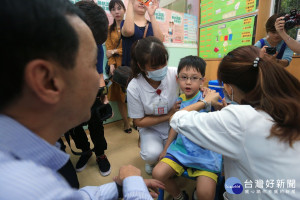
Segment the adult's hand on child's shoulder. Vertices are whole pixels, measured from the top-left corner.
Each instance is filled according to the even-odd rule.
[[[206,95],[204,99],[206,102],[211,103],[211,105],[217,110],[221,110],[219,109],[223,108],[223,104],[218,101],[223,99],[221,97],[219,94],[219,93],[214,90],[208,90],[206,93]]]
[[[171,117],[174,113],[180,109],[180,107],[181,101],[176,101],[172,108],[168,113],[169,116]]]
[[[200,91],[203,93],[202,96],[205,97],[207,93],[210,89],[206,87],[200,87]]]

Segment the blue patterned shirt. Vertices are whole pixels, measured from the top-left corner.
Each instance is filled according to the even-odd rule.
[[[0,199],[5,200],[20,199],[24,200],[41,199],[53,199],[57,200],[62,199],[102,199],[109,200],[118,199],[118,193],[116,185],[114,182],[99,186],[90,186],[84,187],[79,190],[72,189],[64,179],[57,171],[68,161],[69,156],[53,145],[50,144],[10,117],[0,114],[0,190]],[[127,178],[123,182],[123,191],[124,199],[152,199],[142,178],[138,176],[132,176]]]
[[[172,155],[174,157],[185,167],[208,171],[218,173],[221,171],[222,163],[222,155],[204,148],[198,145],[191,141],[186,137],[179,132],[177,136],[167,149],[167,153]],[[203,99],[202,92],[199,91],[194,97],[190,99],[186,99],[186,97],[184,94],[180,96],[178,100],[181,100],[181,104],[180,109],[184,108],[197,102]],[[203,108],[200,112],[206,112]]]

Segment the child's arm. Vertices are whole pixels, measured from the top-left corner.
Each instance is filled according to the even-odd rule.
[[[125,19],[124,24],[121,31],[122,35],[126,37],[130,37],[134,35],[134,15],[133,4],[135,0],[129,0],[128,3],[127,12],[126,10],[126,15]]]
[[[207,103],[211,103],[211,105],[217,108],[223,107],[223,104],[217,101],[222,99],[219,94],[215,91],[209,90],[206,95],[204,99]],[[194,110],[198,111],[204,109],[206,106],[204,102],[203,101],[199,101],[186,107],[181,110],[191,111],[195,111]]]
[[[170,145],[177,136],[178,133],[176,132],[175,131],[173,128],[170,128],[169,135],[164,148],[162,152],[159,157],[159,161],[160,160],[165,157],[167,150]]]

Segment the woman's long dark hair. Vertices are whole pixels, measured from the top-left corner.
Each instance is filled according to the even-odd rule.
[[[250,105],[257,109],[262,110],[269,114],[275,122],[271,129],[271,133],[269,137],[278,137],[281,141],[288,142],[291,147],[295,141],[300,141],[300,81],[297,79],[280,65],[276,63],[259,57],[260,49],[253,46],[242,46],[244,47],[239,47],[228,53],[221,62],[218,69],[218,80],[221,82],[234,85],[244,92],[245,96],[241,103]],[[253,66],[255,58],[259,58],[257,67]]]
[[[111,11],[115,6],[115,4],[117,4],[121,6],[121,8],[122,6],[125,12],[126,10],[125,6],[122,0],[111,0],[109,4],[109,11]],[[110,25],[109,33],[110,35],[112,31],[116,29],[116,20],[114,19],[113,23]]]

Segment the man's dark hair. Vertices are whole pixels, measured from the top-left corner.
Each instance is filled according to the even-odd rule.
[[[80,1],[75,4],[85,15],[87,25],[88,25],[92,32],[95,40],[96,40],[97,45],[102,44],[106,41],[107,37],[108,29],[108,21],[106,13],[102,8],[92,1]]]
[[[83,19],[83,15],[80,10],[73,5],[69,0],[2,0],[0,8],[0,60],[1,64],[0,71],[0,111],[17,97],[21,94],[24,78],[24,72],[26,64],[32,60],[37,59],[43,59],[55,61],[62,67],[70,69],[74,67],[79,45],[78,35],[67,19],[66,15],[76,15]]]
[[[179,74],[182,69],[186,67],[187,69],[191,68],[196,70],[197,71],[201,73],[202,77],[206,76],[205,75],[206,66],[206,62],[201,58],[197,56],[194,56],[190,55],[185,57],[180,60],[177,71],[177,74]]]

